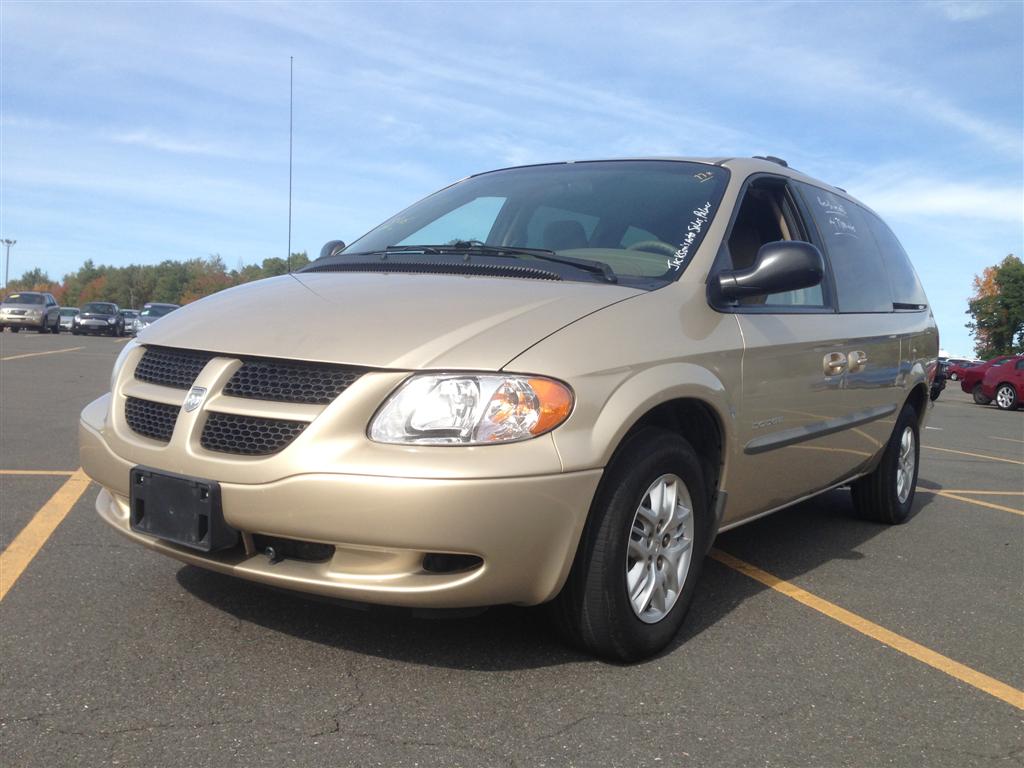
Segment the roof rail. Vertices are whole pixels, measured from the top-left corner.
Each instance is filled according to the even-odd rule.
[[[775,156],[753,156],[754,159],[762,159],[779,165],[783,167],[789,167],[788,163],[785,160]]]

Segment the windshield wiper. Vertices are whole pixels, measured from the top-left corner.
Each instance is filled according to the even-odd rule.
[[[569,265],[588,272],[601,275],[607,282],[618,283],[617,276],[610,266],[601,261],[558,255],[554,250],[512,246],[491,246],[475,240],[468,240],[442,245],[413,245],[389,246],[384,252],[418,252],[438,254],[450,253],[471,255],[476,254],[503,257],[531,256],[542,260]]]

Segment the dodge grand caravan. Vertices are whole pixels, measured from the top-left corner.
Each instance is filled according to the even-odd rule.
[[[111,391],[84,408],[80,425],[82,465],[102,487],[96,503],[101,518],[129,539],[187,563],[275,586],[370,603],[434,608],[547,603],[568,639],[597,654],[622,661],[645,657],[666,646],[682,622],[715,534],[830,489],[849,485],[855,510],[882,523],[904,523],[914,502],[919,447],[938,350],[938,332],[921,285],[898,239],[876,214],[844,192],[768,159],[595,161],[538,165],[478,174],[424,198],[347,247],[335,240],[303,271],[233,288],[182,308],[129,341],[112,371]],[[287,308],[266,324],[266,307]]]

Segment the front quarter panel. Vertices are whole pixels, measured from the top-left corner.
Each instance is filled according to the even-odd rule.
[[[712,407],[722,425],[726,444],[725,466],[734,433],[733,418],[741,377],[742,339],[734,316],[714,313],[704,299],[703,286],[694,275],[692,280],[678,282],[594,313],[541,342],[509,363],[505,369],[540,372],[567,381],[574,389],[577,401],[571,419],[551,433],[565,471],[604,467],[627,432],[642,416],[657,405],[678,398],[694,398]]]

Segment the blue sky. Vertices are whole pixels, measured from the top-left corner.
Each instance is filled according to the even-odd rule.
[[[957,355],[972,350],[963,313],[974,273],[1024,247],[1023,2],[606,4],[26,3],[0,3],[0,72],[2,76],[0,237],[15,238],[11,277],[38,265],[57,278],[87,259],[116,264],[221,255],[230,268],[285,254],[287,234],[288,56],[295,55],[295,152],[293,249],[316,253],[327,239],[351,240],[405,205],[468,173],[525,162],[643,155],[779,155],[801,170],[847,189],[887,218],[912,256],[935,308],[945,348]]]

